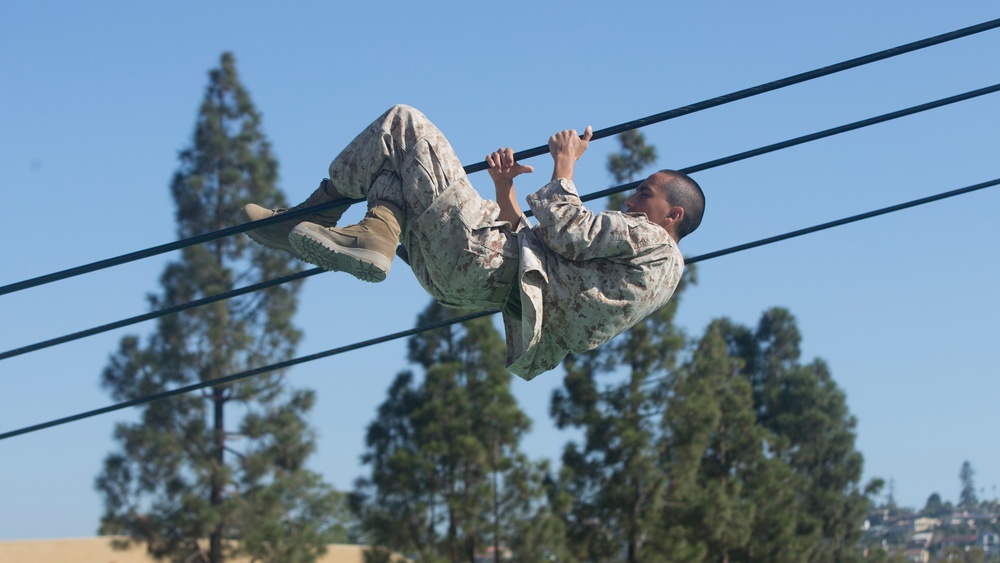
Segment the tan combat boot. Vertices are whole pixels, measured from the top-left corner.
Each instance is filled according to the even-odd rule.
[[[255,242],[270,248],[281,250],[297,255],[293,248],[289,245],[288,236],[293,227],[300,222],[306,221],[327,227],[334,227],[350,204],[295,218],[287,222],[282,222],[259,228],[245,233]],[[346,198],[337,191],[328,179],[324,179],[306,201],[292,208],[286,208],[270,209],[251,203],[243,207],[238,214],[238,223],[241,224],[264,219],[280,214],[329,202]]]
[[[358,224],[340,228],[326,228],[313,223],[300,223],[294,227],[289,235],[289,243],[299,257],[326,270],[347,272],[359,279],[370,282],[380,282],[386,279],[400,239],[401,226],[405,223],[403,213],[396,205],[385,201],[377,201],[372,203],[366,215]]]

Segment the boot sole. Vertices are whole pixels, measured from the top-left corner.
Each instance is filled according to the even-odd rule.
[[[289,242],[297,255],[303,259],[328,271],[346,272],[363,281],[375,283],[384,281],[392,263],[379,253],[368,250],[341,246],[326,238],[315,234],[308,230],[296,227],[289,235]]]

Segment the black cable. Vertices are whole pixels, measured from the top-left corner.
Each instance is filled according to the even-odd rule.
[[[197,383],[171,390],[115,404],[110,406],[1,434],[0,440],[80,420],[126,408],[213,386],[225,384],[256,375],[287,368],[303,363],[316,360],[432,330],[453,324],[491,315],[497,311],[484,311],[400,332],[310,355],[292,359],[207,381]]]
[[[192,384],[172,390],[127,401],[101,408],[0,434],[1,440],[33,432],[185,393],[213,386],[221,385],[263,373],[284,369],[303,363],[324,358],[459,323],[495,314],[498,311],[483,311],[455,318],[306,356],[301,357],[207,381]],[[994,186],[1000,185],[1000,177],[993,180],[895,205],[775,236],[686,259],[685,264],[692,264],[730,254],[874,217],[964,194]]]
[[[919,199],[829,222],[752,242],[739,245],[705,254],[686,260],[686,264],[691,264],[766,245],[840,226],[878,216],[968,193],[995,186],[1000,184],[1000,178],[989,181]]]
[[[848,124],[732,155],[681,169],[683,173],[691,174],[790,147],[937,108],[999,91],[999,83],[994,85]],[[322,268],[315,268],[297,274],[226,292],[191,302],[152,312],[14,349],[0,353],[0,361],[13,357],[145,321],[180,312],[189,309],[322,273]],[[582,196],[581,201],[589,201],[627,190],[636,186],[641,182],[632,182]],[[524,211],[525,216],[532,216],[531,211]]]
[[[42,349],[62,344],[134,324],[178,313],[187,310],[287,283],[303,279],[324,272],[322,268],[314,268],[290,275],[240,288],[189,302],[161,309],[92,328],[9,350],[0,354],[0,361]]]
[[[595,138],[601,138],[707,109],[850,69],[990,30],[1000,27],[1000,18],[979,24],[892,48],[767,83],[601,130],[594,133]],[[303,209],[245,225],[239,225],[72,268],[6,285],[0,287],[0,295],[7,294],[146,258],[240,233],[322,210],[343,206],[344,202],[340,201]],[[519,160],[546,153],[548,148],[544,146],[515,153]],[[464,167],[467,173],[475,172],[486,168],[485,161]]]
[[[1000,91],[1000,83],[990,86],[889,113],[795,138],[688,167],[679,170],[687,175],[798,145],[892,120],[992,93]],[[631,189],[639,185],[640,180],[581,196],[581,201],[589,201]]]
[[[970,35],[1000,27],[1000,18],[941,35],[903,45],[821,68],[763,84],[637,120],[593,132],[593,139],[598,139],[711,108],[829,75],[925,48]],[[515,159],[519,160],[548,153],[548,146],[541,146],[515,153]],[[465,167],[467,173],[483,170],[487,168],[485,161]]]

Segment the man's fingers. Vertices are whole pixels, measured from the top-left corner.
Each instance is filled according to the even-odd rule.
[[[514,152],[512,148],[508,147],[508,148],[502,150],[502,154],[504,167],[508,171],[514,167],[515,163],[514,156],[513,157]]]
[[[592,127],[588,125],[585,130],[582,140],[589,142],[591,139],[593,135]]]
[[[519,164],[514,157],[514,152],[512,148],[499,148],[486,156],[485,161],[488,164],[491,174],[498,174],[502,177],[511,177],[524,173],[530,173],[534,171],[533,167]]]
[[[486,161],[491,169],[502,173],[508,171],[509,167],[505,165],[502,153],[498,150],[487,156]]]

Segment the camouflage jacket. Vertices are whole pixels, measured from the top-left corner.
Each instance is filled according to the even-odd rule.
[[[583,206],[573,182],[558,178],[526,199],[539,225],[517,230],[520,258],[521,319],[504,315],[507,350],[507,369],[527,380],[555,367],[570,353],[581,353],[595,348],[615,337],[667,303],[679,282],[684,266],[683,258],[675,242],[662,227],[647,220],[644,214],[607,211],[594,214]]]

